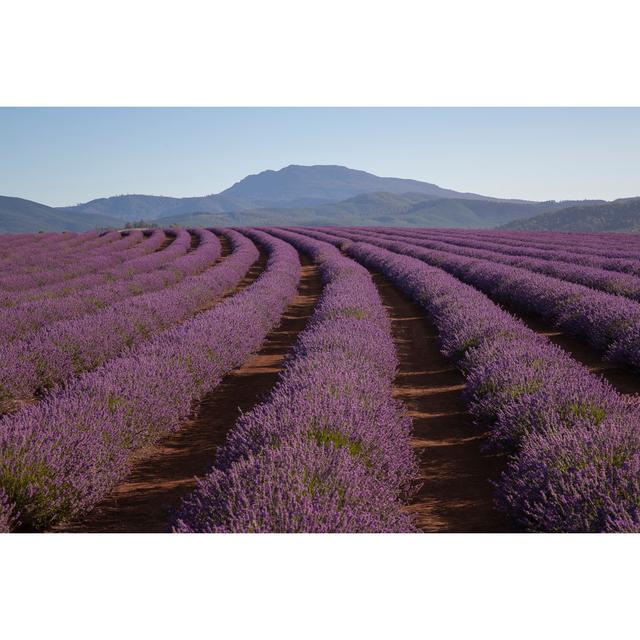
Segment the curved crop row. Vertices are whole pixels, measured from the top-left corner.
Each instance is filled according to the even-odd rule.
[[[492,445],[514,455],[499,483],[498,505],[525,529],[541,531],[640,531],[640,487],[638,472],[640,461],[640,414],[607,383],[493,303],[483,294],[441,270],[427,265],[421,261],[357,241],[347,248],[347,253],[367,265],[380,271],[429,312],[439,332],[443,353],[454,360],[467,376],[467,398],[472,413],[478,421],[489,425]]]
[[[88,239],[70,238],[63,241],[44,243],[36,245],[28,245],[15,252],[7,253],[0,261],[0,268],[3,273],[2,282],[9,274],[12,278],[37,273],[41,265],[50,270],[63,268],[76,259],[87,256],[98,255],[100,251],[108,250],[109,245],[126,237],[114,231],[101,236]]]
[[[604,352],[607,359],[623,363],[636,368],[640,368],[640,304],[628,299],[518,268],[453,253],[423,248],[408,241],[401,242],[374,237],[369,234],[335,233],[355,240],[365,238],[367,242],[416,258],[443,269],[484,292],[497,301],[542,318],[562,330],[586,339],[591,346]]]
[[[121,279],[76,292],[67,296],[47,298],[20,304],[13,307],[0,308],[0,344],[23,338],[47,324],[62,320],[68,320],[97,311],[115,302],[168,287],[175,284],[187,276],[195,274],[214,263],[220,257],[221,249],[220,243],[215,235],[208,231],[200,230],[194,232],[200,239],[198,247],[192,252],[187,254],[191,241],[191,234],[178,232],[177,237],[169,247],[163,251],[135,260],[139,269],[139,261],[148,259],[149,266],[147,270],[129,277],[125,273]],[[153,259],[157,257],[162,257],[161,261]]]
[[[324,288],[307,327],[301,334],[269,399],[240,418],[217,453],[215,467],[183,502],[173,527],[176,532],[379,532],[415,531],[409,517],[402,512],[400,498],[410,492],[418,470],[410,444],[410,420],[401,415],[401,407],[391,397],[391,384],[397,364],[389,322],[376,289],[367,271],[325,243],[277,230],[269,230],[308,254],[319,264]]]
[[[640,277],[626,273],[609,271],[556,260],[552,258],[532,258],[501,251],[500,246],[492,243],[470,241],[456,238],[439,241],[424,239],[424,236],[410,233],[406,231],[396,230],[380,234],[373,232],[375,236],[386,235],[424,247],[451,252],[473,258],[479,258],[510,265],[563,280],[580,284],[609,293],[624,296],[640,302]]]
[[[541,249],[551,251],[561,251],[592,256],[602,256],[610,258],[627,258],[638,262],[638,247],[634,244],[629,246],[625,236],[619,236],[618,242],[608,241],[595,233],[590,236],[563,233],[555,234],[545,239],[532,236],[530,232],[521,232],[517,234],[509,234],[503,231],[463,230],[425,229],[420,231],[420,236],[472,240],[500,244],[505,251],[510,248],[519,249]]]
[[[93,313],[69,320],[63,320],[41,328],[24,339],[7,344],[0,354],[0,406],[6,411],[33,399],[34,395],[65,381],[85,371],[93,369],[116,356],[127,347],[146,339],[156,332],[180,323],[210,305],[213,299],[225,290],[221,285],[220,274],[226,273],[222,265],[216,265],[199,274],[186,277],[168,288],[126,299]],[[209,259],[214,263],[218,252]]]
[[[123,237],[122,232],[113,230],[102,233],[95,231],[89,231],[85,233],[57,233],[46,237],[31,233],[31,240],[26,242],[14,242],[0,253],[0,265],[21,266],[26,266],[41,259],[45,256],[64,259],[68,257],[71,252],[81,253],[95,250]],[[128,231],[123,235],[129,235]]]
[[[45,246],[50,242],[63,241],[67,239],[76,237],[78,234],[74,232],[65,232],[61,233],[53,232],[43,232],[40,233],[4,234],[0,235],[0,256],[10,253],[18,252],[29,245],[36,246],[40,245]],[[96,236],[97,232],[93,231],[93,232]]]
[[[177,428],[189,416],[193,402],[215,387],[230,370],[239,365],[261,344],[295,294],[301,271],[296,252],[284,242],[260,237],[270,254],[267,268],[253,284],[211,309],[133,349],[95,371],[80,376],[63,389],[54,390],[41,402],[4,418],[0,424],[0,485],[24,525],[39,528],[82,514],[99,502],[128,472],[133,451],[157,439],[161,434]],[[218,267],[218,280],[228,289],[238,283],[258,255],[253,242],[234,232],[229,233],[236,250]]]
[[[80,255],[73,251],[62,264],[58,264],[58,252],[54,251],[40,256],[38,261],[29,271],[13,273],[11,268],[7,269],[8,273],[0,279],[0,289],[5,292],[16,291],[38,287],[65,279],[69,279],[83,273],[109,267],[117,258],[118,252],[139,245],[146,250],[145,235],[140,231],[134,231],[110,243],[106,252],[102,246],[97,252]]]
[[[424,228],[424,231],[447,234],[459,231],[464,235],[498,239],[525,245],[527,241],[536,244],[542,244],[551,247],[589,247],[602,248],[609,247],[615,250],[631,251],[639,245],[638,236],[616,232],[586,232],[546,231],[542,232],[526,231],[519,231],[504,229],[451,229]]]
[[[9,306],[34,297],[47,295],[49,291],[64,291],[65,284],[69,284],[100,271],[108,269],[123,262],[160,249],[165,240],[164,232],[154,233],[146,240],[142,232],[133,233],[114,241],[107,247],[86,259],[78,258],[75,263],[58,268],[49,268],[43,261],[34,274],[30,273],[11,275],[7,277],[7,286],[0,289],[0,305]]]
[[[177,230],[170,230],[161,233],[172,235],[173,239],[169,245],[163,248],[159,243],[152,251],[148,251],[141,255],[136,257],[130,258],[105,272],[101,272],[97,274],[111,281],[122,278],[130,277],[138,273],[161,267],[167,264],[179,256],[183,256],[191,250],[192,235],[186,230],[182,228]]]
[[[85,233],[79,234],[70,232],[66,233],[49,235],[29,234],[24,241],[14,239],[0,251],[0,263],[3,267],[7,265],[11,267],[31,264],[38,261],[41,255],[55,252],[61,255],[65,255],[72,250],[82,251],[85,247],[89,248],[106,245],[113,241],[121,238],[120,232],[112,231],[100,234],[95,231]]]
[[[84,281],[99,274],[108,279],[114,278],[110,271],[126,263],[133,266],[141,259],[156,256],[155,260],[162,260],[159,256],[170,250],[174,239],[182,234],[187,234],[186,230],[167,230],[155,229],[149,232],[136,230],[84,255],[71,252],[69,264],[50,268],[43,260],[39,261],[33,273],[19,274],[12,278],[12,283],[8,290],[0,292],[0,301],[6,305],[15,304],[12,294],[19,301],[26,299],[60,294],[64,295],[67,291],[84,286]],[[139,268],[150,268],[147,263]]]
[[[554,254],[565,256],[561,259],[568,260],[567,254],[571,254],[571,264],[574,257],[616,258],[633,262],[639,265],[638,246],[609,242],[599,238],[574,237],[566,232],[553,235],[561,237],[545,240],[538,240],[534,238],[506,236],[503,231],[494,231],[488,234],[477,233],[473,230],[440,230],[421,229],[419,233],[422,237],[455,241],[462,240],[466,242],[485,243],[492,245],[497,245],[496,250],[515,255],[526,255],[525,250],[539,251],[548,255],[550,259],[558,259]]]
[[[174,251],[172,247],[175,240],[167,247],[163,248],[168,236],[177,238],[178,234],[174,231],[166,231],[155,229],[144,242],[139,242],[128,248],[117,247],[103,251],[103,260],[101,268],[89,268],[82,273],[68,278],[63,272],[61,277],[54,278],[52,282],[22,291],[0,292],[0,306],[10,307],[26,302],[41,300],[69,295],[80,290],[91,288],[101,284],[129,277],[136,273],[151,269],[155,266],[161,266],[165,261],[170,259]],[[112,247],[116,246],[115,242]]]
[[[526,245],[525,246],[508,248],[503,246],[503,251],[510,254],[546,260],[550,260],[599,269],[636,275],[640,275],[640,258],[636,257],[621,257],[599,256],[592,253],[586,254],[575,252],[566,247],[556,249],[552,248],[536,248]],[[483,247],[479,245],[496,243],[486,243],[482,241],[466,240],[462,238],[447,241],[462,245]],[[422,238],[426,235],[433,235],[420,231],[415,235]]]

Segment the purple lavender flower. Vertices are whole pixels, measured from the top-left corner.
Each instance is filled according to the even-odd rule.
[[[0,487],[0,533],[7,533],[18,524],[17,515],[14,508],[3,489]]]
[[[307,327],[300,335],[268,400],[241,416],[218,451],[214,468],[200,483],[198,489],[187,497],[177,514],[173,530],[181,532],[407,532],[416,530],[401,506],[416,488],[417,462],[410,444],[411,422],[392,396],[391,385],[397,365],[388,317],[368,272],[326,243],[278,229],[268,230],[310,255],[320,266],[324,287]]]
[[[174,532],[255,532],[355,533],[359,532],[410,533],[416,530],[410,518],[398,508],[396,497],[391,489],[382,482],[372,480],[364,466],[344,449],[309,441],[284,444],[277,448],[266,448],[259,453],[239,461],[226,471],[215,470],[200,481],[197,490],[183,502],[174,527]]]
[[[72,380],[63,388],[55,388],[41,401],[4,418],[0,423],[0,485],[21,514],[21,520],[30,527],[41,528],[88,511],[124,477],[130,468],[131,452],[153,441],[167,431],[178,428],[189,416],[193,402],[217,385],[225,374],[242,363],[262,342],[295,294],[300,274],[300,266],[296,251],[286,243],[258,232],[250,232],[269,252],[267,268],[253,284],[208,310],[127,350],[124,355]],[[231,255],[214,268],[216,276],[209,279],[210,299],[237,284],[258,256],[253,242],[231,230],[229,234],[234,249]]]
[[[525,439],[520,453],[510,464],[499,485],[498,503],[514,520],[529,530],[559,532],[640,532],[640,420],[633,421],[617,418],[604,420],[596,430],[589,424],[575,425],[570,429],[532,433]]]

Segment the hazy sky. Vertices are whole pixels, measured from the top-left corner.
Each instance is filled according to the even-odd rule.
[[[455,189],[489,195],[533,199],[613,198],[640,195],[640,108],[497,109],[291,108],[244,109],[114,108],[5,109],[0,109],[0,194],[26,198],[52,205],[65,205],[122,193],[192,196],[219,192],[246,175],[291,164],[340,164],[382,175],[418,179]]]

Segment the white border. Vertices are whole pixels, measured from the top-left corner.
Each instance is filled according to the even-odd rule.
[[[373,0],[182,0],[176,3],[165,0],[24,0],[2,3],[0,105],[275,105],[482,106],[639,105],[637,32],[640,8],[635,0],[610,0],[606,3],[589,0]]]
[[[0,589],[5,637],[90,638],[268,638],[306,640],[337,638],[438,638],[536,639],[545,638],[624,638],[636,631],[637,613],[638,537],[627,535],[345,535],[104,535],[78,534],[33,536],[26,534],[2,537],[0,551],[3,569]]]

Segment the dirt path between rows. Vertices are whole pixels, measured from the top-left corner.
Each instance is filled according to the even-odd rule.
[[[156,252],[160,252],[164,250],[172,244],[175,238],[175,236],[170,235],[166,235],[165,239],[164,240],[160,246],[156,251]]]
[[[417,525],[425,532],[493,532],[508,531],[509,527],[493,507],[493,488],[489,481],[497,479],[504,467],[504,459],[486,455],[480,451],[485,435],[474,426],[461,395],[465,383],[462,375],[439,351],[436,330],[423,309],[411,301],[379,274],[373,273],[374,279],[392,321],[392,329],[400,364],[398,374],[394,383],[394,396],[404,402],[413,421],[412,445],[420,457],[421,481],[425,484],[406,510],[413,514]]]
[[[576,360],[584,365],[593,373],[601,375],[619,392],[623,394],[640,394],[640,375],[627,367],[603,361],[603,354],[588,345],[584,339],[568,334],[553,328],[552,324],[532,314],[524,313],[514,306],[500,302],[499,305],[509,311],[535,332],[545,337],[566,351]],[[388,240],[388,236],[383,236]]]
[[[210,468],[215,456],[216,447],[222,443],[241,411],[245,412],[264,399],[276,381],[285,357],[296,340],[298,334],[305,326],[321,290],[319,270],[302,255],[302,276],[297,296],[285,312],[281,324],[269,334],[262,349],[248,360],[244,365],[230,373],[221,384],[200,402],[192,419],[177,432],[165,436],[155,445],[139,455],[128,478],[120,485],[82,521],[59,528],[64,531],[85,532],[167,532],[171,510],[178,505],[182,497],[195,488],[195,477],[204,475]],[[240,286],[246,286],[255,279],[265,265],[262,259]]]

